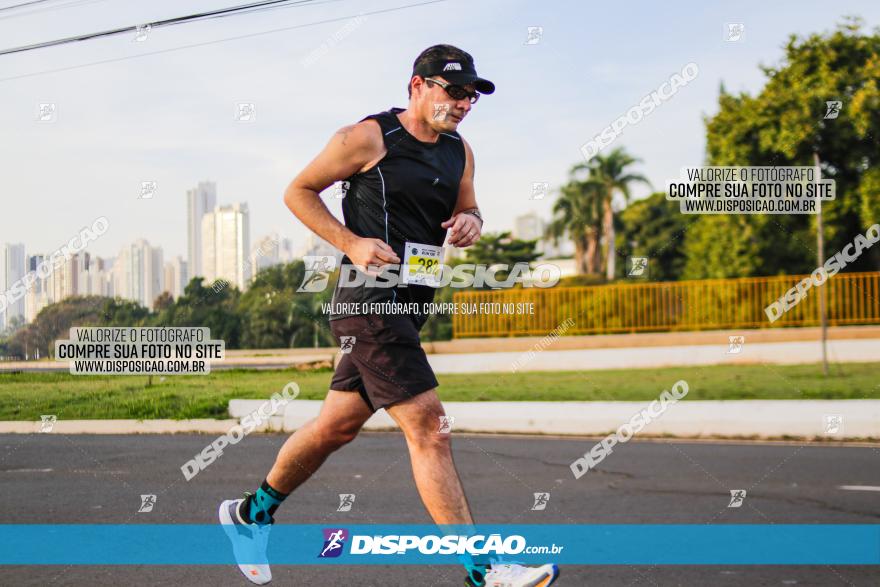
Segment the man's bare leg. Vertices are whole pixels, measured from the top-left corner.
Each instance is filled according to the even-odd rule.
[[[410,454],[414,478],[423,503],[436,524],[447,526],[445,532],[462,535],[472,535],[475,531],[472,514],[459,476],[454,464],[451,447],[451,433],[439,433],[441,418],[446,413],[434,389],[385,408],[387,412],[398,423],[406,438]],[[474,585],[482,585],[490,557],[485,555],[475,556],[466,553],[458,556]]]
[[[271,581],[272,576],[267,557],[268,533],[274,521],[274,513],[290,492],[307,480],[321,465],[330,454],[354,438],[371,413],[360,394],[353,392],[343,392],[330,390],[322,406],[319,415],[297,430],[284,444],[269,475],[255,492],[241,499],[223,501],[218,511],[219,520],[232,543],[234,555],[240,571],[250,582],[262,585]],[[248,532],[240,532],[243,526],[251,527]]]
[[[359,393],[330,390],[325,399],[318,417],[311,420],[292,434],[282,447],[268,476],[267,480],[272,487],[283,493],[288,494],[308,479],[324,462],[328,456],[355,438],[372,413]]]
[[[385,408],[389,414],[398,424],[406,437],[416,485],[425,506],[435,523],[473,525],[473,519],[452,455],[450,434],[438,432],[441,422],[440,418],[445,412],[435,390],[431,390]]]

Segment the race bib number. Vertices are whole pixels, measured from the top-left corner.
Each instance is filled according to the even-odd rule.
[[[403,264],[403,282],[408,284],[425,285],[433,287],[439,287],[443,247],[417,243],[406,242]]]

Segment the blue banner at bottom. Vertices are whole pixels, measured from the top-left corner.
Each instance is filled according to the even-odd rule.
[[[458,564],[465,550],[523,564],[642,565],[880,565],[880,525],[476,525],[466,534],[451,526],[351,524],[289,525],[275,524],[268,536],[268,563],[284,565],[323,564]],[[221,525],[131,525],[65,525],[0,525],[0,565],[183,565],[234,564],[231,540]],[[237,539],[249,542],[249,535]]]

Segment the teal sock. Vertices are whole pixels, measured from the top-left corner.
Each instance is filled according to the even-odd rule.
[[[475,585],[482,585],[484,582],[484,578],[488,568],[490,560],[488,555],[477,555],[475,556],[465,553],[460,557],[470,578]]]
[[[270,524],[274,521],[273,516],[279,505],[286,499],[289,494],[282,493],[273,488],[269,485],[267,480],[264,480],[262,484],[255,494],[251,495],[245,503],[248,505],[247,512],[247,518],[254,523],[261,525],[265,525]]]
[[[488,567],[485,565],[470,564],[472,565],[466,565],[466,569],[469,577],[474,584],[475,585],[480,586],[484,584],[485,576]]]

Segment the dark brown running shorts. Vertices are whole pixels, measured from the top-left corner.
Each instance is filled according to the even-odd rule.
[[[420,344],[419,328],[408,314],[374,314],[348,317],[330,320],[330,329],[342,348],[342,337],[355,337],[350,349],[344,348],[330,385],[330,390],[359,392],[369,407],[373,412],[437,387],[438,383],[434,373]]]

